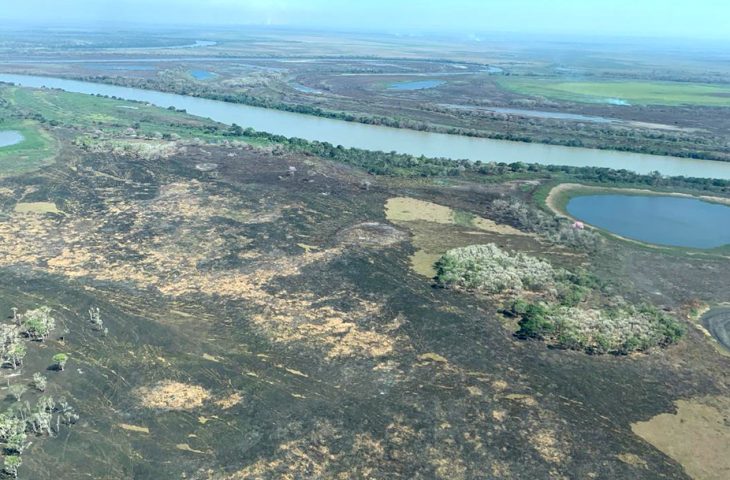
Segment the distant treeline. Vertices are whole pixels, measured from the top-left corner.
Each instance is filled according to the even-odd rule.
[[[647,174],[640,174],[627,170],[596,167],[580,167],[556,165],[529,164],[521,162],[505,163],[458,160],[411,155],[394,152],[385,152],[335,146],[326,142],[310,141],[246,129],[234,124],[224,135],[262,139],[281,146],[289,151],[316,156],[361,168],[374,175],[413,177],[460,176],[464,175],[477,176],[499,176],[529,173],[545,175],[569,175],[578,180],[595,183],[643,185],[658,188],[665,187],[680,188],[730,194],[730,180],[687,177],[681,176],[669,177],[663,176],[658,172]]]
[[[323,109],[315,106],[287,103],[268,97],[256,96],[240,92],[227,92],[212,90],[210,86],[202,85],[193,82],[167,81],[162,79],[130,78],[103,75],[99,76],[75,76],[67,77],[85,81],[110,84],[165,92],[232,103],[304,114],[345,121],[446,134],[530,143],[541,143],[575,147],[584,146],[584,142],[574,135],[568,137],[537,135],[523,132],[501,131],[502,132],[436,125],[411,119],[361,114]],[[723,161],[730,161],[730,153],[716,146],[701,145],[694,141],[691,145],[668,138],[669,146],[659,145],[655,142],[647,143],[641,140],[617,142],[614,137],[587,146],[598,149],[624,151],[648,154]],[[628,129],[623,135],[629,136]]]

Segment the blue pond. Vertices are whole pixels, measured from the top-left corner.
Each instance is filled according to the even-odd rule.
[[[89,63],[84,65],[86,69],[99,70],[109,70],[132,71],[152,71],[156,70],[156,66],[144,65],[138,65],[122,63],[121,64],[103,63]]]
[[[393,83],[388,88],[389,90],[406,91],[428,89],[437,87],[446,83],[445,81],[439,80],[423,80],[421,81],[416,81]]]
[[[215,73],[203,70],[194,70],[190,71],[190,73],[195,79],[200,80],[204,80],[212,78],[217,75]]]
[[[624,195],[601,194],[574,197],[567,203],[566,210],[571,216],[587,223],[627,238],[660,245],[708,249],[730,244],[730,207],[725,205],[710,203],[696,199],[672,196],[646,195]]]
[[[24,139],[23,135],[17,131],[7,130],[0,130],[0,147],[4,147],[14,145],[23,141]]]

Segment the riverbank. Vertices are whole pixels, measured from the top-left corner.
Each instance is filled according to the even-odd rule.
[[[143,89],[38,76],[0,74],[0,81],[36,88],[47,87],[72,92],[113,97],[144,102],[163,107],[171,107],[184,110],[191,114],[229,125],[237,124],[289,138],[293,137],[345,147],[382,152],[395,152],[420,157],[467,160],[473,162],[493,162],[514,165],[529,164],[556,165],[624,170],[646,174],[656,171],[672,176],[730,179],[730,162],[725,162],[622,152],[478,138],[424,132],[314,117],[309,115],[274,110]]]
[[[602,133],[594,132],[587,134],[585,125],[568,136],[561,136],[528,129],[528,122],[524,122],[519,115],[511,115],[511,121],[518,123],[509,129],[493,130],[496,126],[489,116],[483,117],[476,123],[470,123],[466,126],[448,126],[448,116],[437,119],[426,117],[412,117],[414,110],[394,117],[389,111],[360,111],[337,104],[327,103],[326,94],[318,93],[320,101],[317,105],[295,102],[291,100],[275,100],[270,97],[223,90],[213,90],[214,86],[208,85],[201,91],[198,85],[182,84],[178,81],[172,84],[154,79],[141,79],[125,77],[68,75],[63,78],[186,95],[257,107],[304,114],[323,118],[425,132],[516,142],[628,152],[649,155],[669,156],[726,162],[730,161],[730,152],[708,149],[705,141],[656,143],[657,136],[649,135],[627,142],[625,131],[619,134],[615,132],[607,138],[603,138]],[[653,129],[658,125],[646,122],[636,122],[624,125],[634,132]],[[427,110],[433,114],[437,109],[428,106]],[[665,125],[661,130],[668,131]]]

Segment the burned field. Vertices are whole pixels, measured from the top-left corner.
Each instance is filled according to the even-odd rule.
[[[58,435],[35,439],[22,458],[21,478],[251,479],[256,478],[723,478],[727,448],[728,358],[718,355],[701,332],[692,328],[678,345],[634,356],[595,355],[548,348],[542,342],[517,340],[498,300],[436,287],[417,267],[418,251],[433,255],[473,243],[491,243],[545,257],[563,267],[587,265],[609,280],[629,278],[617,288],[628,297],[653,301],[681,316],[688,301],[723,302],[727,259],[668,255],[612,242],[591,257],[547,242],[494,215],[491,205],[498,198],[521,197],[528,201],[530,192],[513,184],[472,185],[458,180],[444,185],[428,180],[368,176],[362,171],[320,159],[239,144],[163,141],[153,157],[137,151],[112,153],[80,148],[68,140],[75,134],[54,131],[63,143],[54,163],[37,171],[0,179],[0,271],[0,308],[7,314],[48,304],[64,327],[30,354],[21,375],[28,375],[61,347],[69,356],[67,368],[52,380],[81,415],[78,422]],[[686,435],[713,441],[701,446],[710,465],[695,465],[693,452],[668,450],[660,438],[678,422]],[[109,333],[102,335],[90,323],[86,311],[98,307]]]

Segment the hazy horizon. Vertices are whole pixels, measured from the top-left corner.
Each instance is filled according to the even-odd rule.
[[[536,0],[455,0],[448,3],[430,0],[372,0],[365,4],[345,4],[332,0],[113,0],[66,0],[62,5],[56,0],[27,0],[20,4],[15,3],[0,10],[0,21],[15,22],[15,26],[70,27],[112,25],[119,27],[153,25],[174,27],[191,26],[205,27],[246,25],[353,31],[366,31],[411,34],[416,33],[458,33],[464,36],[495,33],[582,35],[614,37],[641,37],[730,40],[727,21],[730,17],[730,3],[714,0],[683,1],[633,0],[616,0],[609,2],[558,0],[549,3]]]

